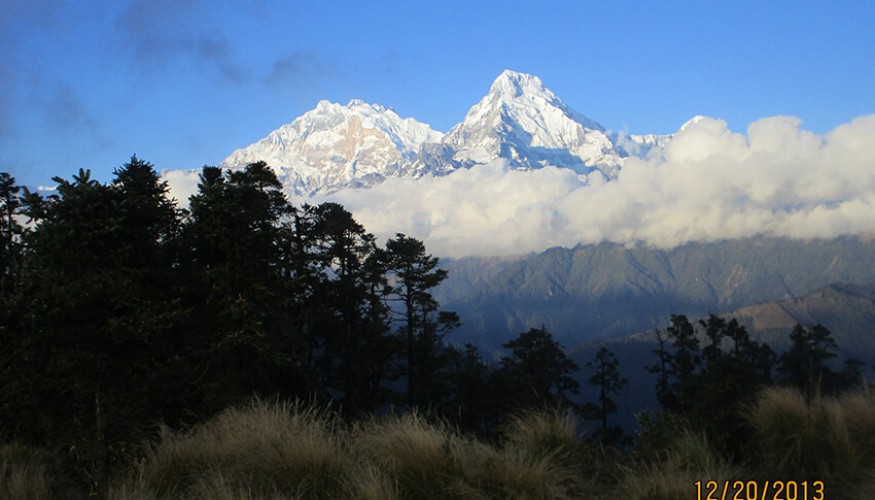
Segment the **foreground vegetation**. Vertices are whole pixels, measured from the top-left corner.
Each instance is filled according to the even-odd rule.
[[[160,439],[143,450],[141,459],[117,474],[108,486],[106,498],[117,499],[486,499],[495,498],[536,499],[594,498],[665,499],[696,498],[696,481],[756,481],[761,489],[766,481],[807,482],[811,487],[808,498],[816,498],[814,484],[822,481],[824,499],[867,499],[875,496],[875,394],[863,389],[835,397],[817,396],[808,402],[799,390],[772,387],[763,391],[741,419],[752,433],[743,456],[727,456],[717,452],[704,436],[678,421],[663,420],[642,430],[641,440],[634,451],[626,454],[583,441],[580,424],[571,414],[555,411],[527,412],[508,421],[497,440],[482,440],[416,413],[367,419],[354,424],[344,423],[338,413],[301,404],[257,402],[226,411],[207,422],[185,431],[164,431]],[[75,490],[47,452],[8,443],[0,449],[0,497],[7,499],[75,498]]]
[[[527,407],[571,405],[568,394],[578,390],[574,364],[544,328],[529,330],[505,345],[511,351],[496,371],[487,366],[474,346],[459,346],[443,341],[461,321],[454,312],[441,310],[431,292],[448,275],[419,240],[399,233],[381,244],[339,204],[293,206],[283,194],[275,173],[262,161],[232,171],[205,166],[186,210],[179,207],[152,165],[135,157],[115,171],[112,182],[101,183],[82,170],[70,180],[55,177],[58,187],[49,197],[29,191],[4,172],[0,177],[0,441],[49,450],[87,491],[101,495],[114,475],[139,459],[138,446],[156,440],[159,425],[174,430],[188,429],[253,398],[308,401],[335,408],[346,423],[389,411],[426,411],[471,433],[490,434],[507,416]]]
[[[430,291],[447,277],[421,241],[400,234],[381,245],[338,204],[294,207],[283,196],[275,174],[262,162],[232,172],[205,166],[187,211],[178,208],[151,165],[133,157],[107,185],[82,172],[71,181],[58,179],[58,193],[47,198],[17,186],[7,173],[0,177],[0,498],[542,498],[690,498],[694,481],[803,481],[828,485],[831,498],[856,498],[873,491],[873,397],[861,388],[862,364],[849,359],[836,371],[836,345],[826,327],[797,325],[789,334],[790,348],[780,355],[751,338],[740,323],[714,316],[696,322],[675,314],[664,331],[657,331],[652,371],[660,413],[642,413],[635,436],[611,423],[626,382],[614,353],[603,347],[585,367],[598,394],[596,401],[576,402],[580,369],[544,327],[530,329],[504,344],[506,356],[488,366],[473,345],[460,347],[444,341],[461,320],[453,311],[442,311]]]

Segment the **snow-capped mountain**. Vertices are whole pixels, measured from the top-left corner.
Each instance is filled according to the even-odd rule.
[[[236,150],[221,163],[222,167],[239,168],[253,161],[265,161],[276,170],[281,181],[290,194],[302,196],[331,192],[346,187],[367,187],[392,177],[419,177],[426,174],[445,175],[457,169],[490,162],[499,158],[507,160],[510,169],[533,169],[551,166],[570,169],[583,176],[598,171],[609,179],[615,177],[627,156],[644,157],[664,149],[671,135],[631,135],[609,132],[597,122],[573,110],[543,84],[537,76],[506,70],[495,80],[486,96],[469,110],[464,120],[444,135],[411,118],[403,119],[389,108],[356,100],[344,106],[323,100],[315,108],[248,147]]]
[[[622,162],[611,139],[600,124],[573,111],[535,76],[506,70],[497,78],[484,98],[469,110],[463,122],[452,128],[442,140],[458,151],[453,158],[463,165],[488,162],[497,157],[508,159],[511,168],[537,168],[548,165],[573,169],[579,173],[587,173],[594,169],[600,170],[609,177],[614,177]]]
[[[281,127],[253,145],[234,151],[220,166],[238,168],[255,161],[264,161],[276,170],[282,183],[291,192],[298,195],[309,195],[348,186],[366,186],[381,182],[387,177],[423,174],[415,169],[414,161],[423,145],[437,143],[443,135],[426,125],[410,118],[403,119],[392,110],[379,105],[353,100],[345,106],[322,100],[315,108],[288,124]]]

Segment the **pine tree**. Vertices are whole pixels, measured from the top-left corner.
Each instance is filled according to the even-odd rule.
[[[320,271],[316,273],[308,316],[312,319],[309,337],[321,347],[314,352],[314,360],[324,389],[330,389],[341,400],[344,411],[354,413],[371,411],[389,398],[383,382],[393,377],[392,363],[401,348],[389,329],[389,310],[385,302],[388,285],[386,279],[386,258],[384,252],[376,246],[374,236],[370,234],[339,204],[325,203],[310,210],[314,222],[309,237],[313,240],[310,259],[319,265]]]
[[[164,419],[177,394],[166,387],[168,363],[164,346],[173,328],[172,298],[168,297],[173,258],[166,253],[177,223],[175,207],[166,199],[167,186],[159,182],[152,166],[134,158],[117,172],[117,181],[109,186],[98,182],[81,169],[72,182],[56,177],[58,195],[37,202],[31,199],[35,228],[27,237],[27,251],[22,268],[22,310],[26,320],[21,322],[15,344],[18,380],[16,394],[19,435],[67,447],[94,482],[100,479],[114,461],[123,458],[130,444],[139,441],[150,426]]]
[[[659,378],[657,382],[657,398],[664,410],[672,412],[682,410],[693,394],[697,385],[698,372],[702,359],[698,339],[693,325],[685,315],[671,315],[670,324],[664,334],[658,331],[656,336],[660,346],[655,352],[659,357],[659,364],[646,368],[651,372],[659,374]],[[709,355],[714,356],[714,352],[709,350]]]
[[[658,356],[658,360],[656,364],[644,368],[651,373],[658,375],[656,386],[656,396],[659,403],[664,409],[671,408],[674,404],[674,396],[671,390],[670,380],[670,354],[667,348],[668,340],[663,332],[658,327],[653,330],[657,341],[657,349],[651,351]]]
[[[292,212],[275,174],[264,162],[248,164],[244,169],[224,173],[216,167],[204,167],[197,192],[190,200],[190,215],[183,230],[188,255],[184,263],[188,284],[185,302],[193,309],[192,328],[188,342],[197,353],[198,367],[204,374],[206,412],[215,411],[256,394],[272,394],[283,389],[277,385],[279,380],[288,381],[288,376],[278,377],[279,364],[287,367],[298,364],[297,344],[290,338],[294,329],[288,315],[293,298],[286,295],[283,222]]]
[[[685,315],[671,315],[670,324],[667,330],[667,334],[674,348],[674,352],[670,359],[671,371],[676,380],[674,392],[681,401],[689,400],[689,396],[694,390],[697,374],[701,361],[699,341],[693,325]]]
[[[21,187],[15,184],[15,180],[9,173],[4,172],[0,174],[0,292],[9,294],[21,259],[21,244],[20,240],[23,230],[17,218],[21,213],[22,208]]]
[[[579,370],[578,365],[566,356],[562,347],[544,327],[523,332],[515,339],[502,345],[507,349],[511,349],[511,354],[501,359],[500,377],[508,382],[512,391],[512,405],[518,408],[525,408],[549,406],[575,406],[567,395],[579,393],[579,382],[571,375]]]
[[[401,334],[405,345],[407,380],[407,403],[412,407],[428,403],[445,396],[448,390],[445,373],[449,360],[443,350],[443,337],[459,325],[459,318],[454,312],[439,311],[439,304],[430,292],[447,277],[447,271],[438,268],[439,260],[426,253],[424,244],[419,240],[398,233],[395,238],[388,240],[386,244],[387,269],[390,275],[391,294],[400,306]]]
[[[829,330],[820,323],[810,328],[797,324],[790,333],[791,347],[781,355],[778,371],[781,376],[781,380],[796,387],[809,397],[817,390],[822,388],[829,390],[833,388],[837,375],[825,362],[836,356],[836,344]]]
[[[589,419],[599,421],[600,428],[596,438],[603,443],[618,442],[623,431],[618,427],[608,427],[608,416],[617,412],[617,406],[613,397],[619,394],[629,381],[620,376],[618,369],[619,362],[613,352],[602,346],[597,352],[594,359],[585,366],[594,373],[588,380],[589,384],[600,389],[596,404],[588,403],[583,407]]]
[[[19,284],[23,249],[21,239],[24,231],[18,220],[24,210],[21,187],[15,184],[15,179],[4,171],[0,176],[0,399],[6,403],[0,404],[0,428],[11,428],[16,417],[14,408],[15,388],[17,375],[15,366],[16,362],[14,346],[17,341],[18,325],[20,319],[21,307],[16,303],[20,299]]]
[[[448,346],[452,367],[452,399],[442,413],[448,417],[456,419],[461,428],[485,434],[497,420],[493,414],[494,410],[493,405],[490,400],[495,394],[489,384],[490,370],[475,346],[467,342],[462,349]]]

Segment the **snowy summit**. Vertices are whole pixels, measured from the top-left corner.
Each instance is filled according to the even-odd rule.
[[[281,127],[253,145],[234,151],[221,165],[225,167],[239,168],[251,162],[264,161],[276,170],[285,187],[296,194],[307,195],[351,185],[369,185],[394,175],[403,174],[405,166],[411,162],[423,144],[440,141],[441,135],[428,126],[410,118],[402,119],[393,111],[377,104],[369,104],[359,100],[352,100],[345,106],[322,100],[315,108],[288,124]]]
[[[543,84],[537,76],[506,70],[494,81],[485,97],[470,109],[463,120],[444,135],[411,118],[401,118],[396,112],[380,105],[353,100],[344,106],[323,100],[313,109],[254,144],[233,152],[220,166],[238,169],[251,162],[264,161],[276,170],[281,181],[289,193],[298,196],[310,196],[349,187],[368,187],[392,177],[419,177],[426,174],[445,175],[457,169],[504,159],[510,169],[535,169],[548,166],[570,169],[582,176],[598,173],[609,179],[615,178],[627,156],[646,156],[655,148],[663,148],[671,136],[611,134],[597,122],[573,110]]]

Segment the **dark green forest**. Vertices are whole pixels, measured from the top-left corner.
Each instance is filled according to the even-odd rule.
[[[615,355],[604,347],[582,370],[543,326],[535,325],[504,345],[507,354],[495,365],[487,364],[474,346],[452,343],[452,332],[465,319],[443,309],[431,293],[448,275],[420,240],[399,233],[381,246],[340,204],[292,206],[272,170],[260,161],[237,171],[205,166],[186,210],[179,207],[152,164],[134,157],[115,171],[111,182],[101,183],[82,170],[70,180],[56,178],[57,192],[47,197],[18,186],[9,174],[0,174],[0,254],[0,441],[47,450],[79,491],[104,495],[108,482],[140,462],[165,430],[187,430],[254,400],[300,401],[314,408],[329,408],[345,422],[359,422],[377,415],[417,414],[494,443],[509,421],[529,410],[569,411],[590,424],[579,435],[594,447],[658,458],[679,426],[702,435],[719,455],[738,461],[753,448],[755,427],[738,415],[754,404],[763,387],[790,386],[808,401],[859,387],[864,367],[855,360],[835,361],[837,347],[826,326],[798,326],[789,333],[790,348],[781,354],[752,339],[737,321],[713,316],[696,321],[675,314],[666,330],[654,332],[658,342],[651,367],[660,411],[642,413],[634,437],[611,423],[626,381]],[[576,398],[582,380],[597,389],[598,399],[583,403]]]
[[[115,171],[111,183],[99,183],[82,170],[71,180],[56,178],[58,192],[46,198],[18,186],[7,173],[2,177],[2,402],[0,420],[6,438],[64,450],[85,476],[101,478],[116,464],[129,460],[134,447],[157,431],[157,424],[186,427],[253,398],[303,399],[316,404],[330,404],[348,418],[418,408],[482,432],[511,406],[560,403],[573,380],[561,372],[557,384],[540,373],[547,359],[529,362],[526,355],[565,356],[548,336],[508,357],[500,374],[501,384],[486,388],[487,367],[473,346],[457,347],[443,340],[460,321],[455,313],[442,311],[430,292],[447,276],[420,240],[399,234],[381,246],[342,206],[332,203],[294,207],[288,203],[272,170],[260,162],[234,172],[206,166],[187,210],[180,210],[152,165],[135,157]],[[496,386],[519,392],[518,396],[495,392]]]

